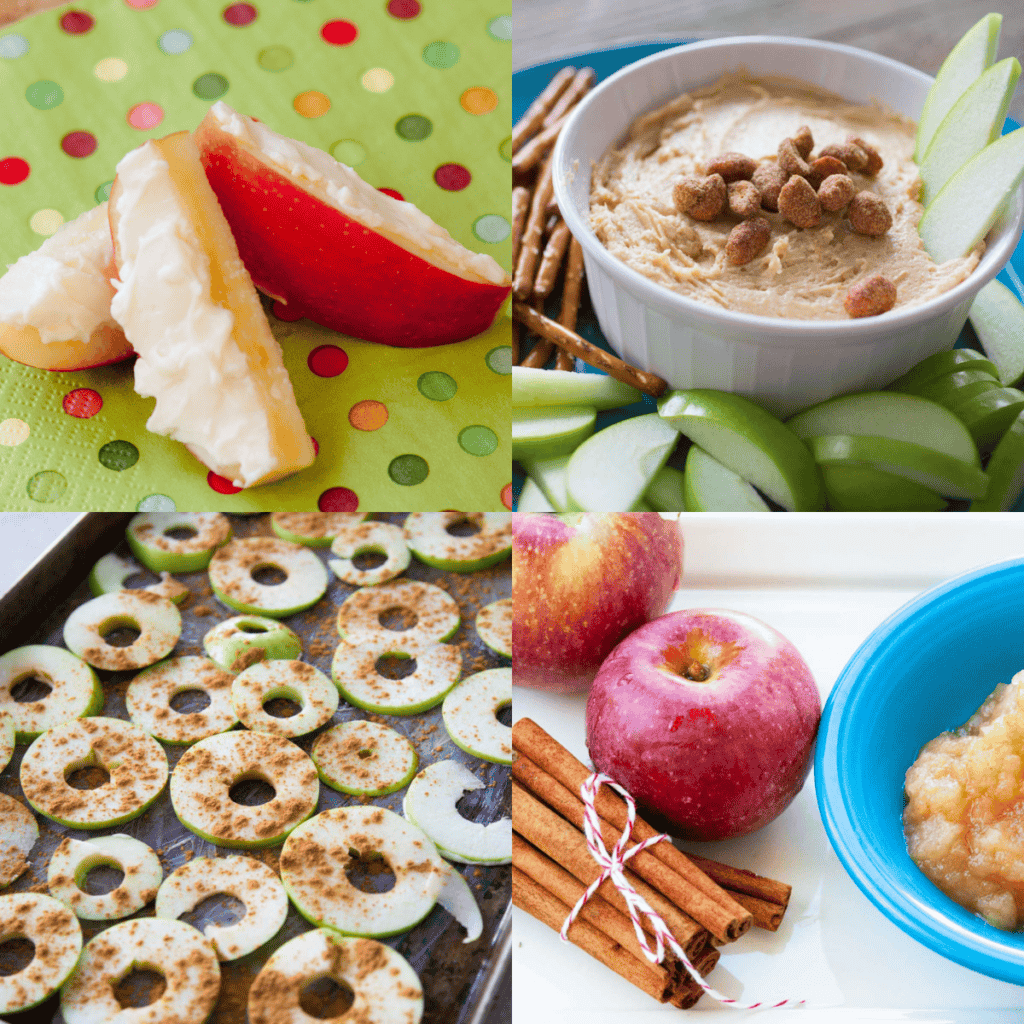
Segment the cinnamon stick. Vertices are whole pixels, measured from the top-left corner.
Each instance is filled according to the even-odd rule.
[[[585,67],[576,72],[571,82],[545,116],[541,128],[548,128],[561,119],[563,115],[576,106],[582,98],[593,86],[596,80],[596,74],[593,68]]]
[[[736,892],[730,892],[731,896],[751,913],[755,927],[756,926],[769,931],[777,931],[782,922],[786,907],[745,894]]]
[[[537,312],[522,301],[513,301],[513,316],[535,333],[591,365],[603,370],[616,379],[633,386],[655,398],[660,397],[668,388],[667,382],[654,374],[637,369],[589,342],[571,330]]]
[[[689,859],[711,878],[724,888],[748,895],[764,901],[778,905],[786,910],[793,888],[786,883],[758,875],[745,869],[737,868],[690,853]]]
[[[571,237],[569,245],[569,253],[563,280],[562,301],[558,321],[561,325],[571,331],[575,331],[576,327],[581,296],[584,271],[583,248],[575,237]]]
[[[537,274],[534,286],[534,295],[540,297],[546,297],[553,291],[557,276],[570,241],[570,234],[568,226],[565,221],[559,218],[550,234],[544,249],[539,270]]]
[[[577,70],[573,67],[568,66],[561,69],[538,96],[513,128],[512,137],[512,150],[514,155],[527,139],[540,129],[546,117],[564,91],[572,84]]]
[[[535,271],[540,252],[540,246],[545,220],[545,207],[552,190],[552,168],[549,160],[541,172],[535,187],[516,265],[513,287],[515,297],[526,300],[533,292]]]

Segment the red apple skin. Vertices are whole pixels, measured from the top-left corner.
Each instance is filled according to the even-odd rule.
[[[683,540],[677,523],[654,513],[569,513],[562,516],[513,514],[513,681],[516,685],[562,693],[585,692],[605,658],[627,634],[664,611],[681,580]]]
[[[715,840],[743,835],[761,828],[782,813],[803,786],[808,774],[821,708],[819,692],[812,675],[796,648],[773,628],[746,614],[717,609],[672,612],[641,627],[620,643],[603,664],[590,692],[586,716],[587,743],[595,768],[622,784],[644,808],[655,812],[660,825],[688,839]],[[681,674],[693,660],[707,667],[711,674],[705,682],[690,681]]]

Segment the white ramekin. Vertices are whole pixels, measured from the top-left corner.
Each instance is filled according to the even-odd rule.
[[[941,296],[916,306],[858,320],[814,321],[772,318],[722,310],[678,295],[626,266],[605,249],[589,226],[591,168],[640,116],[683,92],[743,67],[755,75],[775,73],[799,78],[862,104],[874,99],[916,121],[933,80],[925,74],[893,60],[849,46],[812,40],[765,36],[716,39],[669,49],[621,69],[589,94],[566,123],[554,151],[554,188],[560,210],[583,250],[589,291],[601,328],[614,349],[628,362],[662,376],[674,387],[708,387],[747,395],[781,416],[840,393],[882,387],[925,356],[953,346],[976,294],[1008,261],[1024,227],[1024,186],[1017,191],[1005,214],[988,235],[986,253],[970,277]]]

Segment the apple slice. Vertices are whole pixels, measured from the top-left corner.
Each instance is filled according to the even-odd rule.
[[[546,497],[539,487],[531,478],[527,477],[517,502],[516,510],[521,513],[552,513],[557,511],[548,501]]]
[[[1020,413],[996,446],[986,466],[986,472],[991,480],[985,496],[972,502],[968,511],[1013,511],[1024,491],[1024,413]]]
[[[527,460],[521,463],[524,471],[542,491],[545,497],[555,511],[566,511],[568,507],[568,497],[566,489],[565,476],[570,455],[562,455],[547,459]]]
[[[988,489],[988,477],[980,468],[920,445],[884,437],[847,435],[825,435],[812,438],[809,443],[816,460],[821,466],[839,466],[866,465],[919,483],[945,496],[957,498],[982,498]]]
[[[947,408],[956,415],[959,407],[968,401],[991,390],[999,388],[999,383],[984,371],[966,370],[940,377],[921,386],[911,393],[930,400]]]
[[[109,311],[115,293],[109,279],[116,276],[106,201],[65,224],[36,250],[18,259],[0,279],[0,353],[25,365],[53,371],[73,371],[117,362],[132,355],[132,347]]]
[[[966,162],[999,137],[1021,69],[1017,59],[1010,57],[989,68],[964,92],[939,126],[920,164],[920,174],[923,184],[920,201],[926,207],[945,184]]]
[[[596,411],[593,407],[573,406],[542,408],[512,409],[512,457],[520,462],[557,457],[572,452],[594,432]]]
[[[820,474],[807,448],[783,423],[748,399],[734,394],[704,389],[672,391],[659,401],[659,415],[724,465],[755,486],[778,504],[791,511],[811,511],[824,509],[824,495]]]
[[[957,348],[936,353],[927,357],[887,386],[887,390],[914,394],[919,386],[951,373],[969,370],[985,371],[993,380],[999,380],[999,372],[996,364],[985,358],[981,353],[969,348]]]
[[[467,944],[479,938],[483,929],[482,914],[470,887],[459,871],[449,865],[449,870],[446,876],[444,885],[436,900],[466,931],[466,936],[463,940],[463,944]]]
[[[638,502],[678,441],[678,432],[657,414],[647,414],[616,422],[588,439],[573,454],[566,469],[566,486],[570,511],[629,511]]]
[[[919,234],[926,251],[938,263],[965,256],[981,241],[995,222],[1008,199],[1024,179],[1024,129],[1017,129],[991,143],[962,166],[946,183],[926,209],[918,225]]]
[[[684,510],[694,512],[711,511],[744,512],[769,512],[769,507],[750,484],[694,443],[687,456],[684,484]]]
[[[654,512],[678,512],[686,510],[684,494],[685,475],[683,471],[671,466],[666,465],[657,473],[644,495],[644,499]]]
[[[865,512],[888,511],[919,511],[938,512],[948,507],[948,502],[932,490],[914,481],[878,469],[871,465],[850,464],[846,465],[833,464],[821,466],[829,508],[834,511]]]
[[[1002,14],[989,13],[967,31],[946,57],[926,98],[918,123],[914,159],[920,164],[934,135],[945,118],[960,97],[993,62],[997,53]]]
[[[1024,409],[1024,393],[1014,388],[996,388],[969,400],[956,410],[956,414],[967,428],[981,453],[991,451]]]
[[[567,405],[592,406],[597,409],[609,409],[631,404],[640,400],[642,396],[637,389],[603,374],[513,366],[512,371],[512,407],[525,407]]]
[[[1015,294],[997,279],[986,283],[975,298],[970,311],[970,319],[985,352],[997,367],[999,380],[1005,385],[1015,385],[1024,375],[1024,307]]]
[[[488,328],[512,286],[509,276],[492,257],[471,252],[412,204],[396,200],[367,184],[350,168],[304,142],[289,139],[218,101],[211,107],[195,134],[208,178],[234,234],[243,261],[260,290],[279,299],[318,324],[353,336],[398,347],[426,347],[470,338]]]

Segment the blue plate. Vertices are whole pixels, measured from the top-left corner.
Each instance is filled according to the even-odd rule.
[[[840,675],[826,704],[819,729],[814,774],[818,805],[828,838],[851,878],[878,909],[904,932],[941,955],[975,971],[1024,986],[1024,933],[998,930],[945,896],[914,864],[907,853],[902,828],[904,775],[923,745],[941,732],[963,725],[998,683],[1009,681],[1024,665],[1024,558],[980,569],[931,589],[893,614],[868,637]]]
[[[558,70],[567,65],[594,68],[599,82],[626,66],[660,51],[693,41],[683,39],[610,48],[570,56],[515,72],[513,76],[513,123],[517,122],[529,105],[543,89]],[[1024,301],[1024,240],[997,277]],[[646,395],[641,401],[626,407],[598,413],[597,430],[618,420],[656,411],[656,402]],[[588,303],[581,311],[577,331],[584,337],[608,351],[613,351],[601,331]],[[967,325],[957,343],[957,347],[978,347],[973,330]],[[517,470],[512,477],[516,501],[523,482],[522,476]],[[1019,126],[1009,117],[1004,124],[1003,135]],[[598,373],[603,372],[578,362],[588,372]],[[1014,510],[1024,512],[1024,496]]]

